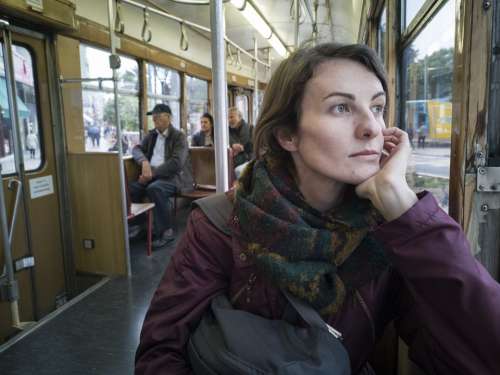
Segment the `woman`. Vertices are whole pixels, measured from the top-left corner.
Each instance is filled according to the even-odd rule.
[[[200,117],[201,130],[193,135],[191,145],[194,146],[214,146],[214,130],[213,117],[209,113],[205,113]]]
[[[319,312],[328,323],[343,334],[343,343],[349,354],[353,374],[366,370],[368,357],[387,324],[394,320],[399,335],[409,344],[411,357],[427,374],[500,374],[498,351],[500,344],[500,287],[470,253],[470,248],[459,225],[440,209],[430,192],[415,194],[406,183],[405,174],[410,148],[407,134],[398,128],[386,128],[384,123],[387,89],[383,68],[375,53],[366,46],[324,44],[295,52],[278,67],[267,88],[255,136],[257,160],[245,170],[233,195],[232,237],[221,233],[199,209],[192,212],[184,235],[155,294],[145,320],[136,357],[136,374],[189,374],[191,370],[186,355],[187,340],[215,295],[226,292],[230,297],[247,285],[234,307],[272,319],[281,319],[286,303],[280,288],[306,301]]]

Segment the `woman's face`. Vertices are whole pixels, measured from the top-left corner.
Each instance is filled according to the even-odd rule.
[[[208,133],[210,130],[211,132],[211,127],[212,127],[210,122],[208,118],[204,117],[201,117],[200,123],[201,125],[201,130],[206,133]]]
[[[337,58],[323,63],[316,69],[315,73],[306,85],[301,108],[302,112],[297,133],[291,137],[294,146],[290,150],[300,179],[305,176],[313,183],[319,182],[319,179],[326,182],[337,182],[356,185],[377,173],[384,141],[381,130],[386,127],[383,118],[386,98],[382,85],[376,75],[359,63],[346,59]]]

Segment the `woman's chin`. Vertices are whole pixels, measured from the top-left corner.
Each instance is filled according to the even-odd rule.
[[[356,186],[364,182],[372,177],[377,174],[377,173],[380,169],[378,165],[370,168],[361,168],[358,170],[352,172],[354,172],[351,181],[347,182],[349,183]]]

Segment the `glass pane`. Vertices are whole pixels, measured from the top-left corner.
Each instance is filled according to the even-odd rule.
[[[112,78],[112,71],[109,65],[109,59],[110,53],[105,51],[81,44],[80,51],[81,74],[82,78]],[[139,84],[138,63],[133,59],[124,56],[120,56],[121,64],[118,74],[118,88],[120,91],[135,94],[139,93]],[[99,84],[96,80],[89,82],[84,82],[82,86],[86,87],[99,88]],[[101,88],[110,90],[114,89],[112,81],[103,81]]]
[[[248,96],[244,95],[240,95],[236,96],[235,101],[236,106],[240,111],[242,115],[242,117],[248,124]]]
[[[386,8],[385,6],[380,17],[379,23],[378,26],[377,47],[377,51],[381,59],[385,64],[385,43],[386,31],[387,19]]]
[[[26,48],[14,45],[12,48],[15,80],[17,92],[17,98],[16,98],[20,123],[19,134],[24,157],[25,169],[27,171],[35,170],[40,167],[43,159],[41,144],[41,133],[38,120],[36,96],[33,71],[33,61],[30,53]],[[12,122],[10,116],[5,75],[3,56],[3,51],[0,47],[0,161],[2,165],[2,174],[15,173],[14,146],[12,130]]]
[[[405,28],[409,25],[420,9],[422,7],[426,0],[406,0],[405,3]]]
[[[153,96],[166,96],[178,99],[180,98],[180,75],[177,71],[165,68],[155,65],[151,64],[147,64],[147,79],[148,95]]]
[[[454,41],[454,1],[448,1],[410,46],[404,50],[403,59],[406,77],[404,97],[405,101],[405,128],[409,134],[413,149],[409,172],[408,180],[417,191],[426,189],[434,194],[443,208],[448,210],[448,199],[451,137],[452,102],[452,84]]]
[[[200,119],[203,113],[208,112],[208,82],[204,80],[189,76],[186,76],[187,94],[187,132],[188,140],[194,134],[200,130]]]
[[[204,80],[189,76],[186,76],[187,80],[186,79],[187,85],[187,94],[189,100],[203,101],[208,102],[208,82]]]
[[[118,151],[118,146],[116,140],[115,113],[114,108],[114,94],[95,90],[83,90],[82,94],[85,132],[85,151],[99,152]],[[119,100],[120,120],[122,129],[123,152],[129,155],[131,147],[139,141],[139,101],[138,97],[130,95],[119,95]]]
[[[172,111],[172,123],[176,129],[180,129],[180,101],[176,100],[167,100],[151,98],[148,98],[148,111],[152,109],[156,104],[163,103],[169,105]],[[148,120],[147,121],[147,126],[148,130],[155,128],[152,120],[152,116],[147,116]]]

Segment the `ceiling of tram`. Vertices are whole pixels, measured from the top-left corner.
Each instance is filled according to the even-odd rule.
[[[363,0],[340,1],[328,0],[319,0],[317,10],[318,18],[318,41],[356,42],[357,36],[362,5]],[[292,18],[292,0],[253,0],[253,4],[259,9],[266,19],[270,23],[286,46],[294,47],[294,38],[295,22]],[[226,34],[233,41],[248,51],[253,50],[253,36],[257,36],[258,49],[270,47],[268,41],[260,35],[244,17],[238,9],[226,1]],[[206,0],[144,0],[143,3],[149,6],[157,5],[163,10],[176,16],[210,28],[209,7]],[[312,35],[312,22],[307,9],[307,4],[313,13],[315,0],[300,0],[301,6],[301,12],[299,34],[299,44],[311,39]],[[271,59],[276,62],[281,57],[271,48]],[[198,1],[206,5],[193,5],[182,2],[191,3]]]

